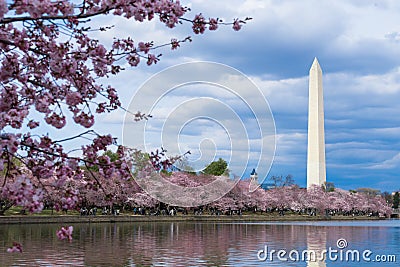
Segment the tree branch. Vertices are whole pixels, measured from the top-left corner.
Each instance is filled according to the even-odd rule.
[[[31,21],[46,20],[62,20],[77,19],[77,20],[81,19],[90,18],[99,15],[103,14],[107,14],[110,11],[117,8],[117,7],[107,7],[103,9],[96,12],[90,13],[83,13],[72,15],[63,15],[49,16],[47,15],[36,18],[30,17],[32,16],[11,17],[6,17],[0,20],[0,24],[7,24],[15,22]]]

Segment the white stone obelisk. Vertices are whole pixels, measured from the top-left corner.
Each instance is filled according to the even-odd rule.
[[[314,184],[319,185],[323,185],[326,181],[325,145],[324,128],[324,109],[323,94],[322,75],[322,71],[317,58],[315,58],[309,72],[309,104],[308,127],[308,140],[307,163],[307,188]]]

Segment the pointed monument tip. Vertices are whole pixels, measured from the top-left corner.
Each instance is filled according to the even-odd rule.
[[[320,65],[318,61],[317,57],[315,57],[311,67],[310,70],[311,71],[313,69],[318,69],[316,70],[321,69]]]

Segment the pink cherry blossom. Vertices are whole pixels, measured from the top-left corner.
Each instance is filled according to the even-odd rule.
[[[149,65],[149,66],[153,64],[156,64],[158,62],[158,58],[153,54],[149,54],[148,56],[147,65]]]
[[[197,34],[203,34],[205,32],[206,28],[206,22],[204,17],[200,14],[199,14],[195,16],[192,27],[194,33]]]
[[[237,19],[236,19],[233,24],[233,28],[235,31],[239,31],[241,29],[242,25],[241,25],[239,20]]]
[[[171,49],[174,50],[178,48],[179,46],[180,48],[180,45],[177,39],[176,38],[172,38],[174,39],[171,39]]]
[[[70,92],[66,97],[66,104],[71,106],[75,106],[82,103],[82,97],[80,93],[78,92]]]
[[[74,116],[73,118],[75,123],[79,124],[85,127],[85,128],[89,128],[94,125],[95,121],[94,120],[94,116],[90,114],[84,113],[86,112],[82,112],[79,114]]]
[[[27,125],[30,129],[33,129],[39,126],[39,122],[31,120],[30,120]]]
[[[209,29],[210,31],[214,31],[218,29],[218,20],[214,18],[210,18],[209,21]]]
[[[0,3],[0,18],[1,20],[8,11],[7,2],[5,0],[1,0]]]
[[[152,43],[146,42],[148,43],[140,42],[139,42],[138,46],[140,51],[145,52],[143,53],[147,54],[152,46]]]
[[[58,114],[53,112],[49,115],[46,116],[45,119],[46,122],[51,125],[58,129],[59,129],[63,128],[66,124],[66,120],[65,116],[61,115]]]
[[[128,55],[127,59],[129,64],[132,66],[136,67],[140,62],[140,57],[138,55],[134,54],[132,55]]]
[[[7,249],[8,254],[9,253],[12,253],[17,252],[22,253],[23,249],[22,251],[22,246],[21,244],[17,242],[13,242],[13,246]]]
[[[73,226],[67,226],[65,227],[61,227],[61,229],[56,232],[56,234],[59,240],[69,239],[67,240],[72,241]]]
[[[21,206],[25,208],[31,212],[40,212],[43,208],[43,193],[41,189],[35,188],[28,176],[24,175],[19,175],[14,183],[10,183],[3,187],[1,193],[2,197],[13,201],[16,205]]]

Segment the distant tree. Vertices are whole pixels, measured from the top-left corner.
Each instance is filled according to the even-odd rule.
[[[102,164],[107,165],[107,164],[116,162],[120,157],[121,156],[117,154],[119,153],[116,153],[110,150],[106,150],[99,158],[99,162]],[[84,164],[83,169],[87,169],[91,171],[98,172],[99,170],[99,165],[95,165],[85,166]]]
[[[399,192],[396,192],[393,197],[393,208],[395,208],[395,209],[399,208],[400,200]]]
[[[229,176],[228,164],[227,163],[224,159],[220,158],[219,157],[218,161],[211,162],[202,172],[203,174],[210,175],[220,176],[224,175],[225,176]]]
[[[331,192],[335,191],[335,187],[333,182],[324,182],[323,187],[326,193],[327,192]]]
[[[114,162],[118,160],[119,158],[119,157],[118,153],[116,153],[110,150],[108,150],[102,154],[104,155],[102,156],[108,156],[111,162]]]
[[[380,190],[369,188],[359,188],[355,190],[356,192],[363,193],[369,196],[375,196],[380,195]]]
[[[283,182],[282,186],[291,186],[295,184],[293,177],[291,174],[288,174],[285,178],[284,182]]]
[[[283,176],[273,176],[269,179],[272,181],[275,188],[280,187],[282,183],[283,178],[281,177]]]
[[[390,204],[391,206],[393,203],[393,198],[392,194],[386,191],[382,193],[381,196],[385,199],[386,203]]]
[[[282,175],[280,176],[273,176],[269,179],[272,181],[275,188],[280,187],[291,186],[295,184],[293,177],[291,174],[288,174],[284,179]]]
[[[179,158],[175,164],[174,164],[178,170],[179,171],[183,171],[189,173],[193,175],[196,175],[195,169],[191,166],[190,167],[189,161],[187,157],[188,156],[184,156],[180,158]]]

